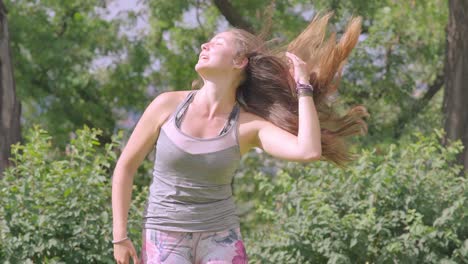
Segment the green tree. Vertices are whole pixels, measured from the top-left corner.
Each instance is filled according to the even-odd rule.
[[[69,132],[83,124],[103,128],[105,138],[109,138],[116,125],[116,120],[121,119],[131,111],[140,113],[150,100],[146,93],[149,86],[159,91],[188,89],[197,75],[193,68],[202,43],[208,39],[217,31],[226,28],[228,23],[257,32],[262,28],[266,9],[272,1],[225,1],[142,1],[147,7],[142,14],[133,14],[109,21],[104,20],[97,11],[105,7],[102,1],[86,1],[79,4],[73,1],[49,1],[34,2],[19,0],[6,3],[10,10],[13,54],[15,58],[15,73],[20,97],[24,105],[24,123],[41,122],[54,134],[59,142],[65,142]],[[284,42],[298,34],[318,10],[332,10],[336,13],[331,27],[342,31],[351,15],[360,15],[364,18],[362,39],[353,53],[345,70],[339,96],[345,105],[363,104],[367,106],[373,118],[369,119],[369,137],[365,140],[370,144],[395,140],[413,129],[429,131],[435,126],[440,128],[442,115],[433,109],[435,104],[440,105],[436,95],[443,85],[444,28],[447,21],[448,8],[443,0],[432,0],[423,2],[409,1],[316,1],[312,4],[305,0],[286,1],[277,0],[273,10],[272,36]],[[117,32],[126,24],[132,25],[136,16],[146,16],[149,23],[149,33],[133,40]],[[115,56],[124,57],[114,61],[109,68],[96,73],[88,71],[92,61],[101,56]],[[425,117],[428,111],[434,116],[428,123]]]
[[[293,1],[277,0],[274,7],[271,36],[283,41],[290,40],[301,31],[318,11],[334,11],[335,15],[331,25],[340,33],[352,15],[360,15],[364,18],[362,39],[352,54],[344,73],[340,91],[341,102],[347,105],[364,104],[369,110],[372,117],[369,121],[369,135],[365,141],[371,144],[385,141],[394,141],[407,134],[413,129],[424,131],[431,131],[433,127],[442,127],[442,114],[440,110],[434,109],[433,104],[440,105],[436,95],[441,90],[444,78],[443,69],[443,60],[445,48],[445,35],[444,28],[447,22],[448,9],[444,0],[417,1],[365,1],[361,0],[341,1],[311,1],[299,0]],[[158,40],[154,51],[161,62],[161,69],[153,74],[152,82],[157,86],[167,86],[173,89],[188,89],[191,80],[196,77],[193,68],[200,44],[211,36],[214,31],[221,30],[226,27],[226,23],[255,32],[259,32],[265,19],[264,11],[272,1],[237,1],[215,0],[213,1],[184,1],[166,4],[162,1],[146,1],[150,8],[150,17],[151,29],[149,40],[153,43]],[[187,22],[187,14],[196,14],[194,25]],[[427,112],[434,116],[427,123]]]
[[[467,107],[465,103],[468,98],[468,90],[466,84],[468,80],[466,72],[468,72],[468,48],[466,44],[468,37],[468,1],[451,0],[448,5],[450,10],[446,36],[447,45],[445,61],[445,86],[443,108],[444,106],[445,128],[447,135],[444,141],[457,140],[462,140],[466,149],[458,156],[458,162],[464,165],[466,171],[468,171],[468,114]]]
[[[2,177],[4,168],[9,164],[10,150],[10,145],[20,141],[20,106],[19,101],[16,95],[16,89],[13,74],[11,59],[10,41],[8,24],[6,15],[7,11],[2,1],[0,1],[0,25],[1,29],[0,38],[0,69],[1,73],[0,90],[0,178]]]
[[[126,35],[118,33],[125,23],[132,25],[131,14],[127,18],[108,20],[104,19],[102,13],[106,10],[105,1],[96,0],[78,1],[69,0],[65,1],[49,0],[42,1],[8,0],[6,4],[10,21],[11,42],[17,88],[23,108],[23,124],[28,128],[33,124],[41,124],[54,135],[54,140],[64,145],[70,133],[83,125],[102,128],[101,141],[108,142],[116,126],[116,121],[122,118],[118,109],[141,109],[146,102],[146,82],[143,73],[149,62],[149,54],[137,40],[130,40]],[[90,70],[95,60],[107,56],[114,60],[111,66],[96,73]]]

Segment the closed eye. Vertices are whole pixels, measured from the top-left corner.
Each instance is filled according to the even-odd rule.
[[[216,38],[215,38],[211,41],[213,41],[215,45],[222,45],[223,43],[223,38],[218,37]]]

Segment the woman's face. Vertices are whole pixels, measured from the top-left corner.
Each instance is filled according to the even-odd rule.
[[[227,70],[233,70],[235,65],[234,64],[234,59],[237,52],[236,49],[235,40],[233,34],[229,32],[223,32],[214,36],[209,42],[202,44],[198,62],[195,66],[195,70],[202,75],[210,72],[214,73],[215,72],[226,73]]]

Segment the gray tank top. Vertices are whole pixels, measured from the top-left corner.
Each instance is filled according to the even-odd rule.
[[[240,110],[239,105],[235,105],[225,125],[218,136],[206,139],[193,137],[184,133],[180,128],[184,115],[196,92],[192,90],[175,111],[162,126],[156,143],[155,159],[152,182],[150,186],[147,205],[143,216],[144,228],[170,231],[187,232],[197,232],[218,231],[239,226],[239,220],[236,211],[236,207],[232,195],[232,180],[241,158],[238,140],[238,118]]]

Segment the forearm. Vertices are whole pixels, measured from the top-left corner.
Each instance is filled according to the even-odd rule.
[[[318,116],[312,96],[302,96],[298,98],[299,103],[298,110],[299,120],[297,142],[299,149],[303,152],[305,156],[312,158],[319,158],[321,155],[321,134],[319,121]]]
[[[132,190],[133,182],[133,177],[135,173],[135,170],[126,169],[122,166],[117,165],[114,171],[112,183],[112,202],[113,224],[113,239],[118,240],[126,237],[127,233],[127,227],[128,213],[131,201]]]

